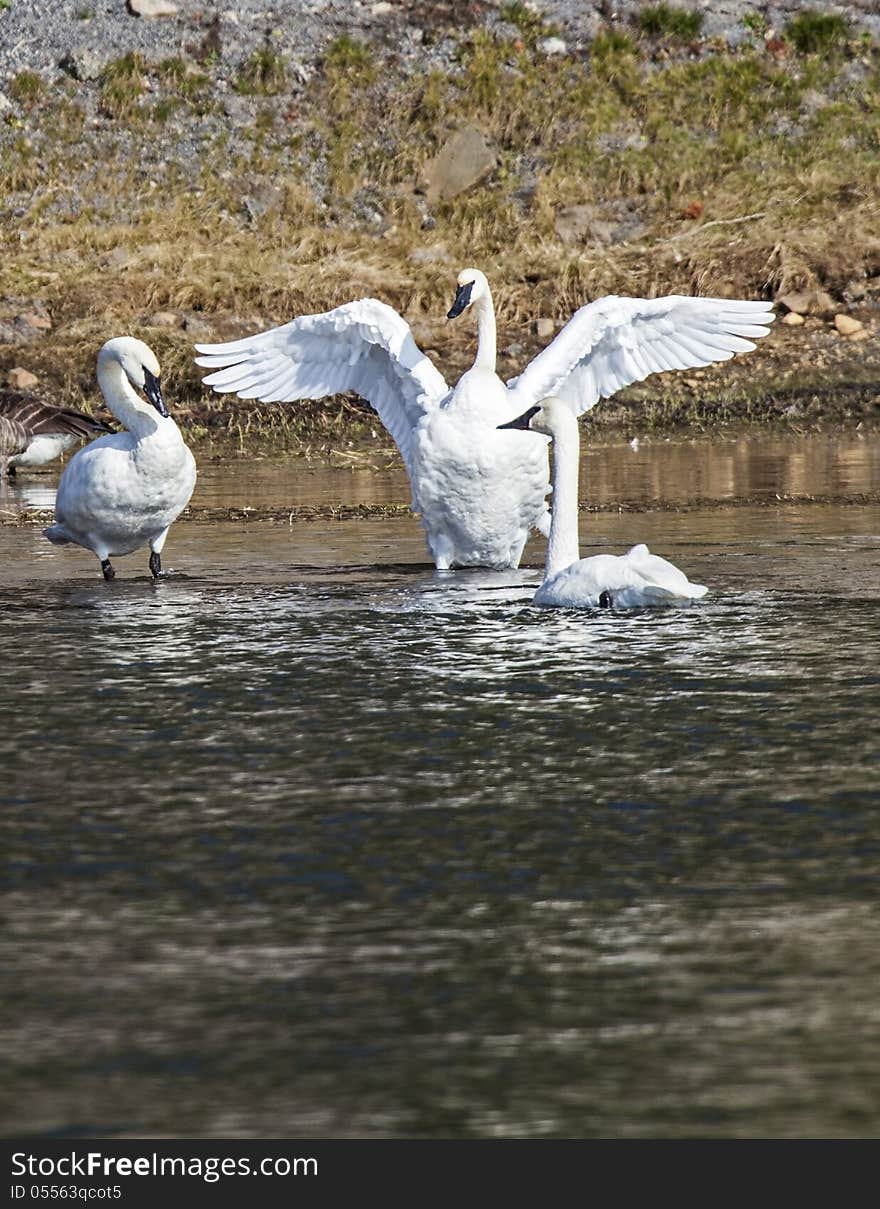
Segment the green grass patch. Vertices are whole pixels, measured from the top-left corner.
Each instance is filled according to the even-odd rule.
[[[502,5],[499,11],[501,19],[517,28],[525,42],[531,45],[540,39],[559,34],[557,27],[546,22],[539,12],[518,0],[513,0]]]
[[[116,119],[133,117],[139,109],[140,100],[145,91],[144,78],[149,68],[143,56],[136,52],[130,52],[106,66],[101,75],[101,110],[105,115]]]
[[[644,7],[638,15],[637,19],[640,30],[651,37],[664,37],[673,38],[683,41],[691,41],[699,35],[704,20],[701,12],[663,3]]]
[[[68,97],[62,97],[55,102],[52,112],[52,128],[59,143],[68,145],[78,143],[82,138],[85,120],[85,114],[81,104]]]
[[[611,84],[621,93],[631,91],[638,79],[637,48],[632,39],[621,31],[611,29],[597,35],[591,46],[590,52],[593,69],[597,78],[605,83]]]
[[[848,20],[842,15],[807,9],[793,17],[784,29],[784,35],[801,54],[815,54],[826,55],[831,52],[841,50],[847,43],[850,29]]]
[[[169,92],[182,100],[189,102],[196,102],[204,99],[211,90],[211,79],[207,73],[190,65],[187,61],[179,57],[173,57],[161,61],[156,68],[158,79]]]
[[[325,69],[334,72],[353,73],[357,83],[364,84],[374,78],[376,73],[376,64],[370,47],[346,34],[342,34],[329,45],[324,58]]]
[[[11,97],[25,108],[31,108],[45,95],[46,86],[41,76],[35,72],[24,70],[13,76],[8,85],[8,90]]]
[[[742,18],[742,25],[752,33],[763,37],[769,28],[767,18],[761,12],[748,12]]]
[[[253,52],[243,63],[234,84],[235,91],[242,95],[271,96],[286,92],[289,81],[285,58],[268,46],[264,46]]]

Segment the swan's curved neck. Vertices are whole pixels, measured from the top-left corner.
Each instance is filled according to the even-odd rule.
[[[485,293],[480,295],[474,303],[474,308],[477,314],[478,332],[478,346],[473,368],[485,369],[493,373],[496,371],[496,324],[494,308],[491,293],[487,286]]]
[[[122,366],[114,359],[103,360],[99,357],[97,372],[98,383],[108,407],[112,413],[127,430],[138,436],[147,436],[157,431],[162,419],[153,408],[143,402],[131,384]]]
[[[545,563],[545,579],[548,579],[579,559],[578,510],[579,434],[576,416],[572,413],[564,419],[553,436],[552,451],[552,467],[551,524]]]

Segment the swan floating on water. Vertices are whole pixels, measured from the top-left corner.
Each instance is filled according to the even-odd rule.
[[[314,399],[354,390],[371,404],[397,444],[410,478],[413,510],[419,514],[435,567],[478,566],[500,569],[517,568],[531,528],[549,533],[549,469],[545,442],[525,442],[498,427],[550,393],[560,397],[579,415],[623,387],[660,371],[701,367],[753,348],[774,318],[770,302],[672,296],[649,300],[608,296],[581,307],[519,377],[503,382],[496,372],[496,321],[488,280],[480,270],[467,267],[458,276],[458,288],[448,319],[473,306],[477,316],[478,344],[474,363],[453,388],[416,344],[408,324],[393,308],[371,297],[350,302],[323,313],[302,316],[282,326],[230,343],[196,345],[196,363],[212,371],[203,380],[216,391],[268,402]]]
[[[114,431],[111,426],[83,413],[49,404],[32,396],[15,392],[1,391],[0,396],[0,476],[14,477],[17,467],[40,466],[58,457],[76,442]]]
[[[196,479],[195,461],[165,405],[160,386],[160,368],[154,353],[144,342],[131,337],[117,337],[104,344],[97,358],[97,378],[109,410],[127,429],[98,439],[77,452],[63,471],[57,491],[54,524],[42,531],[53,544],[76,544],[93,551],[99,559],[105,579],[111,580],[115,574],[110,557],[128,554],[148,543],[151,551],[148,565],[154,578],[162,574],[160,556],[170,527],[191,498]]]
[[[553,511],[546,556],[544,579],[533,599],[533,603],[547,607],[590,608],[610,607],[625,608],[665,605],[699,599],[708,592],[705,586],[689,582],[686,575],[667,560],[652,554],[645,544],[635,545],[625,555],[600,554],[585,558],[579,557],[578,510],[579,434],[577,421],[568,403],[557,397],[549,397],[502,427],[506,429],[521,429],[550,436],[553,443]]]

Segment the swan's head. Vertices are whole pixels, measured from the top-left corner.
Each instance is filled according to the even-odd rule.
[[[554,438],[567,428],[578,423],[572,407],[560,397],[549,396],[527,410],[515,419],[497,427],[501,429],[516,429],[537,432]]]
[[[164,402],[160,386],[160,369],[158,361],[152,350],[141,340],[131,337],[117,337],[106,342],[100,351],[98,358],[98,370],[113,363],[118,364],[136,391],[140,392],[162,417],[168,417],[169,413]]]
[[[459,274],[457,280],[457,290],[454,302],[446,317],[452,320],[480,298],[489,296],[489,287],[487,278],[480,270],[473,268],[465,268]]]

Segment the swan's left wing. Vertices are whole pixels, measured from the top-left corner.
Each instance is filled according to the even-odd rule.
[[[755,349],[754,340],[764,336],[775,317],[769,302],[671,295],[651,300],[608,296],[580,308],[554,339],[517,378],[507,382],[520,412],[549,395],[562,396],[581,414],[624,387],[660,371],[701,367],[729,359],[736,353]]]
[[[239,398],[271,402],[315,399],[354,390],[372,405],[400,450],[407,467],[411,472],[412,432],[421,417],[450,391],[441,373],[417,345],[408,324],[393,308],[375,299],[367,298],[350,302],[324,313],[302,316],[282,326],[240,340],[222,344],[196,344],[196,363],[213,371],[203,381],[217,392],[235,392]]]

